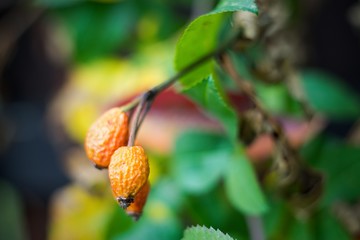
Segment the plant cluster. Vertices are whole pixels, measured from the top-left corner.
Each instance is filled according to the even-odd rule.
[[[192,131],[181,134],[176,141],[173,153],[172,180],[178,189],[193,197],[187,208],[192,210],[182,212],[191,224],[205,224],[216,228],[221,227],[238,237],[249,237],[253,239],[265,239],[265,235],[271,239],[349,239],[350,235],[358,236],[359,230],[354,228],[342,217],[345,210],[352,207],[337,207],[336,203],[355,202],[360,194],[355,169],[359,169],[359,148],[346,143],[321,136],[309,140],[307,135],[297,144],[289,135],[285,127],[288,118],[296,118],[310,126],[328,119],[354,119],[360,116],[359,99],[339,83],[337,79],[319,71],[310,70],[304,71],[299,68],[299,50],[289,26],[290,17],[283,1],[221,0],[213,10],[194,19],[186,28],[176,45],[175,61],[176,75],[140,95],[127,104],[107,111],[90,127],[85,142],[85,148],[89,159],[94,162],[97,168],[108,168],[110,183],[114,196],[126,213],[138,220],[142,212],[150,189],[149,180],[149,162],[143,148],[136,145],[136,137],[155,99],[170,87],[174,87],[178,93],[190,99],[202,110],[222,126],[222,133]],[[210,228],[196,226],[185,231],[184,239],[230,239],[230,236]],[[271,147],[264,159],[252,159],[249,148],[264,135],[270,139]],[[234,231],[230,223],[219,223],[215,219],[239,219],[239,225],[248,225],[248,231],[244,234]],[[174,204],[176,209],[181,209],[178,205],[187,204],[179,200]],[[204,194],[212,195],[214,199],[207,199]],[[211,209],[220,216],[211,216]],[[238,213],[230,213],[234,208]],[[198,205],[204,205],[195,210]]]

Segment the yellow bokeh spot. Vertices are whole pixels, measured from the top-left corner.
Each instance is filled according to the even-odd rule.
[[[156,16],[155,16],[150,15],[143,18],[139,21],[139,23],[137,31],[140,39],[144,40],[142,41],[147,41],[155,38],[159,30],[159,24],[158,20]]]
[[[104,239],[105,232],[107,229],[107,225],[110,219],[113,207],[113,200],[107,197],[93,196],[74,184],[61,190],[54,194],[51,204],[51,214],[50,229],[48,239],[52,240],[75,239],[81,240],[84,239],[100,240]]]
[[[151,156],[149,156],[150,160],[149,159],[150,171],[149,180],[152,185],[154,185],[157,181],[159,177],[160,173],[159,165],[158,165],[157,161],[153,161],[153,159],[151,159]]]
[[[95,105],[90,102],[84,102],[80,104],[73,106],[68,106],[72,108],[65,117],[65,121],[67,124],[65,125],[68,133],[71,137],[79,142],[83,142],[85,138],[86,134],[88,130],[91,125],[95,120],[98,117],[99,113]]]
[[[119,93],[126,93],[135,89],[133,85],[126,84],[132,79],[131,66],[127,62],[115,59],[106,59],[93,62],[83,66],[78,67],[73,73],[71,79],[74,88],[81,89],[91,96],[98,98],[108,98],[115,89]]]
[[[172,213],[168,206],[163,203],[164,202],[158,201],[153,201],[148,203],[146,209],[146,213],[148,217],[155,221],[162,222],[163,222],[170,218],[172,214]]]
[[[80,143],[82,143],[89,127],[103,111],[117,103],[127,100],[155,86],[166,79],[172,71],[172,57],[171,50],[174,42],[165,42],[151,45],[143,48],[135,55],[128,59],[107,58],[76,66],[70,73],[68,82],[55,100],[56,111],[54,111],[54,116],[61,119],[69,136]]]

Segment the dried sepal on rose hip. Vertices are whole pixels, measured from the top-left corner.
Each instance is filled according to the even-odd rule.
[[[114,196],[122,208],[125,209],[132,203],[134,202],[134,198],[145,184],[147,182],[149,174],[149,165],[147,156],[144,150],[141,146],[124,146],[126,147],[121,147],[115,151],[111,158],[109,166],[109,175],[110,183],[112,190]]]
[[[147,200],[148,195],[150,191],[150,185],[149,181],[147,181],[144,186],[143,186],[135,197],[134,200],[134,202],[130,204],[128,208],[126,208],[126,214],[130,216],[136,221],[140,218],[142,214],[143,208]]]
[[[100,169],[107,168],[110,162],[111,157],[115,150],[122,146],[126,146],[129,137],[128,116],[126,113],[119,108],[111,108],[100,116],[92,125],[89,129],[86,136],[84,145],[86,153],[89,159],[94,162],[96,167]]]

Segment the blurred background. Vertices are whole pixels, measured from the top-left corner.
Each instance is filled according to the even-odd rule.
[[[218,123],[197,109],[192,102],[170,90],[160,95],[140,131],[138,140],[149,152],[152,166],[150,178],[153,188],[144,219],[134,224],[119,208],[111,195],[105,171],[95,170],[86,157],[83,148],[83,140],[89,126],[103,111],[113,106],[119,106],[143,91],[159,83],[175,73],[173,63],[176,41],[188,23],[199,15],[209,12],[218,2],[213,0],[135,0],[38,0],[33,2],[16,0],[1,0],[0,5],[0,226],[0,239],[181,239],[183,228],[191,224],[216,225],[239,239],[247,239],[238,232],[246,228],[244,217],[230,209],[222,197],[221,188],[212,189],[203,194],[196,195],[182,190],[172,179],[175,164],[172,160],[174,140],[184,130],[193,128],[218,129]],[[286,4],[291,17],[292,26],[298,33],[299,41],[302,45],[300,68],[316,68],[327,72],[339,78],[345,86],[359,95],[360,85],[360,2],[355,0],[309,0],[305,1],[287,0]],[[348,137],[357,119],[336,120],[328,119],[323,131],[333,138],[342,139]],[[304,125],[295,120],[288,128],[295,133]]]

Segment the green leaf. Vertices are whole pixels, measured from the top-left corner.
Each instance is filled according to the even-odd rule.
[[[268,209],[269,209],[262,217],[264,223],[264,227],[266,235],[271,239],[276,239],[276,236],[280,230],[282,234],[284,234],[284,230],[281,230],[283,226],[283,221],[284,216],[288,215],[287,210],[285,207],[284,202],[279,201],[279,199],[272,199],[270,198],[268,202]],[[288,220],[287,223],[289,222]]]
[[[149,219],[143,216],[136,224],[135,226],[128,231],[124,233],[112,238],[114,240],[130,240],[149,239],[164,240],[175,239],[179,239],[181,235],[181,230],[180,223],[174,218],[167,218],[166,221],[159,221],[155,219]],[[121,221],[117,223],[121,226]]]
[[[304,90],[310,103],[316,110],[325,114],[331,118],[342,120],[345,119],[352,119],[356,118],[360,116],[360,102],[359,97],[355,95],[352,91],[342,84],[340,80],[333,76],[323,72],[311,70],[307,70],[302,73],[302,75]]]
[[[149,201],[153,200],[160,201],[165,204],[174,211],[178,211],[181,207],[184,200],[184,196],[183,193],[177,184],[172,178],[168,177],[164,177],[157,181],[155,185],[151,186],[151,193],[148,198],[148,202]]]
[[[57,11],[58,15],[62,18],[65,25],[69,32],[74,45],[74,59],[81,62],[89,61],[110,54],[123,43],[128,39],[135,23],[137,13],[133,1],[125,1],[114,4],[105,4],[90,2],[86,2],[67,8],[60,9]]]
[[[49,8],[66,7],[71,6],[78,3],[88,1],[86,0],[36,0],[32,3],[36,6],[46,7]]]
[[[225,234],[218,230],[213,229],[212,227],[208,228],[204,226],[196,226],[194,227],[190,227],[185,230],[183,239],[181,240],[234,240],[227,234]]]
[[[261,101],[266,109],[277,114],[298,114],[298,116],[301,112],[301,108],[300,104],[293,99],[289,93],[289,92],[285,85],[281,84],[275,84],[271,85],[258,82],[254,85],[256,85],[256,90]]]
[[[339,140],[329,138],[319,137],[306,146],[303,150],[303,153],[308,161],[315,167],[321,170],[325,175],[325,190],[323,198],[323,203],[328,205],[338,200],[356,200],[360,194],[360,183],[358,180],[358,175],[360,171],[360,148],[358,147],[347,144]]]
[[[129,228],[115,236],[112,237],[113,240],[127,240],[150,239],[162,240],[175,239],[181,239],[182,229],[181,224],[175,213],[178,209],[183,200],[176,186],[171,179],[167,178],[156,182],[151,186],[151,190],[142,215],[140,219]],[[121,221],[116,224],[122,225]],[[123,228],[120,225],[119,228]]]
[[[192,131],[184,133],[177,139],[173,156],[174,156],[174,162],[173,167],[175,180],[184,191],[193,193],[200,194],[209,190],[216,184],[222,175],[227,165],[230,155],[232,146],[230,142],[225,138],[216,134]]]
[[[254,0],[239,1],[231,0],[222,0],[219,4],[213,11],[208,14],[202,15],[190,23],[177,43],[175,57],[175,67],[177,70],[181,70],[206,54],[210,53],[212,51],[217,47],[219,34],[221,27],[229,13],[230,12],[242,10],[257,13],[257,8]],[[194,85],[210,75],[213,69],[214,61],[208,61],[185,76],[181,79],[181,83],[184,89],[190,88]]]
[[[239,150],[234,157],[228,166],[227,171],[225,177],[225,187],[227,195],[232,205],[238,210],[246,214],[251,215],[258,215],[264,213],[267,209],[267,204],[264,197],[261,189],[257,180],[253,169],[250,163],[246,158],[243,150]]]
[[[286,239],[299,240],[313,240],[317,239],[336,240],[340,239],[343,240],[351,239],[349,235],[347,234],[345,230],[341,225],[331,213],[329,208],[320,210],[319,212],[313,214],[312,218],[308,219],[298,219],[294,218],[291,225],[289,227],[289,237]]]
[[[348,240],[352,239],[342,226],[341,224],[331,213],[329,209],[323,209],[319,214],[316,219],[317,227],[316,237],[313,238],[316,239],[337,240],[341,239],[342,240]]]
[[[223,91],[217,81],[217,80],[210,76],[209,78],[205,79],[196,85],[182,93],[188,96],[197,103],[205,110],[220,121],[227,133],[230,138],[234,141],[236,140],[238,131],[238,121],[237,116],[235,112],[227,103],[224,96]]]
[[[247,239],[247,227],[245,219],[243,215],[237,211],[236,212],[224,197],[224,192],[221,186],[213,189],[205,194],[194,196],[189,197],[186,205],[189,218],[194,222],[200,225],[211,226],[215,226],[226,231],[230,234],[238,239]],[[234,219],[236,222],[236,229],[232,228]]]
[[[0,223],[0,239],[6,239],[19,240],[26,239],[26,230],[24,225],[23,210],[20,196],[18,194],[14,188],[6,182],[0,181],[0,210],[1,214]]]
[[[212,13],[216,13],[228,11],[240,11],[238,10],[248,11],[257,14],[258,10],[256,4],[254,0],[240,0],[242,1],[236,0],[222,0],[218,5],[214,11],[212,11]]]
[[[289,232],[289,239],[296,240],[314,240],[317,238],[314,238],[311,226],[306,220],[301,220],[295,219],[290,227]],[[326,238],[319,238],[322,239],[328,239]]]
[[[106,226],[106,229],[104,235],[104,239],[111,239],[116,236],[120,235],[129,229],[131,229],[135,225],[133,220],[125,213],[125,211],[116,204],[114,204],[113,208],[112,215],[109,220],[109,221]]]
[[[178,43],[176,47],[175,60],[175,67],[177,70],[181,70],[195,61],[206,54],[214,50],[217,44],[217,37],[224,15],[222,14],[211,14],[207,15],[204,15],[200,17],[193,21],[185,31]],[[181,83],[184,89],[189,88],[203,79],[209,76],[213,68],[214,63],[212,60],[203,64],[192,71],[185,76],[181,79]]]

